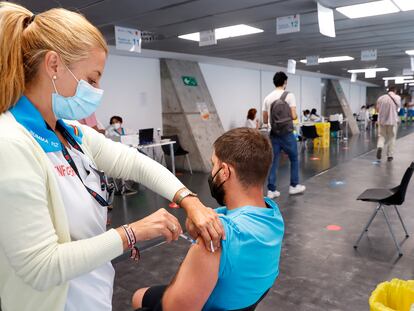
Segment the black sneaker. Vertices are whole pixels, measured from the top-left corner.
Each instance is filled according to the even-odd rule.
[[[388,162],[391,162],[393,159],[392,155],[391,157],[390,155],[387,159]]]
[[[380,160],[382,156],[382,148],[377,148],[377,152],[376,156],[378,160]]]

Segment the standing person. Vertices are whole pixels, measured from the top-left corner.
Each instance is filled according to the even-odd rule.
[[[396,86],[390,86],[387,93],[378,98],[376,108],[378,112],[378,130],[377,153],[377,158],[379,161],[382,157],[382,151],[385,145],[387,148],[387,161],[393,161],[394,148],[396,140],[397,135],[398,123],[398,111],[401,105],[401,97],[396,94]]]
[[[93,311],[112,310],[114,270],[110,261],[131,248],[131,256],[137,259],[139,255],[134,242],[163,236],[169,241],[177,239],[181,230],[178,220],[162,209],[142,219],[106,232],[106,219],[110,188],[107,184],[104,171],[113,177],[135,180],[185,209],[188,217],[209,248],[217,249],[224,231],[215,211],[205,207],[179,180],[160,164],[126,146],[113,142],[94,130],[75,121],[67,122],[62,120],[79,120],[92,114],[99,106],[103,93],[99,86],[108,53],[108,47],[101,33],[80,14],[63,9],[52,9],[35,15],[24,7],[7,2],[0,2],[0,150],[0,298],[2,311],[64,311],[84,310]]]
[[[256,119],[257,110],[254,108],[252,108],[248,110],[247,118],[246,122],[245,127],[249,128],[258,129],[259,127],[259,123],[258,119]]]
[[[277,170],[281,151],[286,152],[289,158],[291,167],[290,176],[290,181],[289,194],[299,194],[305,192],[306,186],[299,184],[299,166],[297,144],[296,138],[293,132],[293,120],[297,120],[296,106],[296,102],[294,94],[286,91],[288,76],[283,72],[277,72],[273,78],[273,82],[276,88],[264,99],[263,110],[263,122],[267,125],[270,119],[270,128],[271,126],[270,136],[272,144],[274,157],[268,180],[268,191],[267,196],[272,199],[280,196],[280,192],[276,190],[277,174]]]

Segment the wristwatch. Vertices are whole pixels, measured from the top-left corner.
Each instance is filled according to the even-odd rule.
[[[189,197],[187,196],[197,197],[197,195],[198,194],[194,193],[188,189],[183,189],[185,190],[181,191],[177,198],[175,203],[178,205],[180,205],[180,204],[184,198]]]

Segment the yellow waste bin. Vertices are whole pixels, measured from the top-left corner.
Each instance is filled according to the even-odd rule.
[[[409,311],[414,310],[414,281],[410,280],[406,281],[398,279],[393,279],[389,282],[380,283],[372,293],[369,299],[370,311]]]
[[[315,123],[316,131],[319,136],[319,138],[314,139],[314,147],[320,148],[318,147],[327,148],[328,148],[330,144],[330,124],[329,122],[325,122],[323,123]]]

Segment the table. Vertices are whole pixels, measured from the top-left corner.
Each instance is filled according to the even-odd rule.
[[[154,148],[159,147],[166,145],[169,145],[170,149],[170,153],[172,165],[172,172],[175,176],[176,171],[175,168],[175,161],[173,144],[177,143],[175,142],[177,141],[163,141],[165,142],[161,142],[143,145],[137,145],[131,146],[138,149]]]

